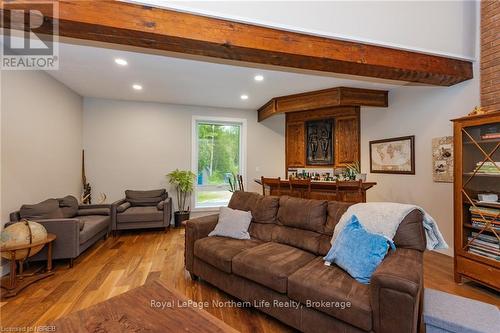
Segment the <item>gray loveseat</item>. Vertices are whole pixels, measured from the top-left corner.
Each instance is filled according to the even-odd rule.
[[[20,210],[10,214],[10,224],[25,219],[37,222],[43,225],[49,233],[54,233],[57,237],[54,243],[52,259],[70,259],[70,267],[73,267],[73,259],[77,257],[84,251],[102,238],[107,238],[111,230],[111,226],[110,205],[79,205],[77,199],[73,196],[65,196],[67,197],[55,199],[48,199],[37,204],[21,206]],[[45,247],[41,252],[30,258],[30,261],[46,260],[47,256]]]
[[[125,190],[125,198],[115,202],[111,205],[112,223],[112,229],[115,233],[120,230],[154,228],[164,228],[168,230],[172,214],[172,200],[168,196],[168,192],[164,189],[141,191],[131,190]]]

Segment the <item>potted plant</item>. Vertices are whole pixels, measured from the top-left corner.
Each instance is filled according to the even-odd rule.
[[[360,163],[357,161],[354,162],[346,165],[346,178],[352,180],[359,180],[366,181],[366,174],[361,173],[361,170]]]
[[[175,227],[179,227],[182,222],[189,219],[190,215],[189,198],[194,189],[194,184],[196,175],[192,172],[188,170],[181,170],[177,169],[166,175],[170,184],[174,185],[176,189],[177,204],[178,210],[174,213],[174,217]]]

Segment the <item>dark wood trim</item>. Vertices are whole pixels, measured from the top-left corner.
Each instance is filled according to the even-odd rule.
[[[453,85],[473,77],[472,62],[416,52],[397,49],[282,30],[142,5],[109,0],[95,1],[52,1],[58,4],[59,18],[42,7],[38,8],[36,3],[14,1],[3,1],[1,11],[4,16],[2,27],[11,28],[10,12],[14,9],[21,9],[28,13],[30,9],[40,9],[45,23],[36,30],[37,33],[48,33],[51,22],[58,19],[60,36],[193,55],[318,71],[445,86]]]
[[[413,134],[412,136],[408,136],[392,138],[378,140],[374,140],[369,142],[369,147],[370,167],[370,173],[396,174],[402,174],[415,175],[415,137]],[[372,144],[382,143],[396,141],[400,141],[403,140],[410,140],[411,150],[411,171],[387,171],[373,170],[372,159]]]
[[[277,99],[273,98],[260,108],[259,107],[258,114],[258,122],[260,122],[272,116],[277,113],[276,106],[276,100]]]
[[[388,91],[375,90],[369,89],[365,89],[346,87],[339,87],[340,97],[340,103],[343,105],[368,106],[379,107],[388,107]]]
[[[481,114],[472,115],[468,115],[458,118],[453,119],[450,121],[455,122],[465,121],[474,120],[478,120],[480,124],[482,119],[487,119],[493,116],[500,116],[500,111],[494,111],[492,112],[488,112]]]
[[[498,151],[493,147],[484,151],[485,147],[474,139],[467,137],[466,133],[471,132],[470,128],[494,124],[500,124],[500,112],[490,112],[480,115],[466,116],[453,120],[454,146],[454,259],[454,281],[461,284],[465,279],[475,281],[500,292],[500,262],[495,260],[468,252],[465,245],[469,243],[471,216],[468,208],[477,204],[471,199],[476,199],[477,193],[500,193],[500,187],[496,186],[495,180],[474,182],[473,178],[466,180],[463,176],[467,173],[470,163],[481,162],[488,154]],[[475,147],[476,148],[466,148],[464,141],[473,142]],[[481,234],[491,232],[484,229],[473,229]],[[477,206],[486,206],[478,203]],[[496,156],[491,156],[494,160]]]
[[[355,202],[366,202],[366,191],[378,184],[375,182],[349,181],[323,181],[295,180],[281,179],[279,183],[279,195],[278,192],[278,184],[275,182],[267,183],[271,191],[271,195],[278,195],[301,196],[306,192],[307,192],[311,199],[327,200],[332,201]],[[262,185],[262,179],[254,179],[255,183]]]
[[[351,163],[355,161],[360,161],[360,106],[341,106],[339,107],[332,107],[300,112],[285,113],[285,174],[288,178],[288,168],[332,168],[345,167],[346,163]],[[306,145],[307,139],[305,123],[313,120],[332,120],[335,122],[334,129],[334,135],[332,142],[334,146],[334,160],[332,164],[318,165],[313,165],[307,164],[306,153]],[[356,134],[355,138],[348,138],[339,132],[338,120],[351,119],[356,122],[356,128],[349,132]],[[296,126],[301,126],[304,132],[302,137],[298,140],[292,140],[289,130]],[[339,161],[339,154],[342,148],[343,153],[348,150],[351,154],[352,159],[343,161]],[[299,152],[295,149],[296,145],[303,147],[303,151]]]
[[[380,90],[363,89],[346,87],[331,88],[284,96],[275,97],[258,109],[258,118],[259,122],[276,114],[299,112],[342,106],[363,106],[388,107],[388,91]]]

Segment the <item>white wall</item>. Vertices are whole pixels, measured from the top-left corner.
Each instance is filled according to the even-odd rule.
[[[362,108],[361,117],[361,133],[362,171],[368,173],[368,180],[379,183],[367,192],[367,201],[389,201],[415,204],[422,207],[435,218],[450,248],[442,252],[452,255],[453,241],[453,183],[434,183],[432,176],[432,138],[453,135],[451,119],[463,117],[479,104],[479,80],[476,78],[451,87],[403,87],[392,90],[389,95],[389,108]],[[369,141],[415,134],[415,145],[416,175],[369,174]]]
[[[257,111],[239,110],[140,102],[134,102],[89,98],[84,98],[84,146],[86,153],[86,162],[87,176],[93,188],[94,197],[105,192],[109,202],[122,198],[126,189],[148,189],[168,187],[165,176],[169,172],[177,168],[184,169],[191,169],[191,127],[192,115],[241,118],[247,119],[247,188],[258,192],[260,188],[252,180],[263,175],[284,175],[284,117],[276,117],[262,123],[257,123]]]
[[[475,14],[476,1],[465,0],[447,1],[384,1],[376,0],[354,1],[180,1],[154,0],[128,0],[130,1],[165,7],[262,25],[332,37],[354,40],[406,49],[419,50],[423,52],[439,54],[469,59],[475,59],[474,38],[474,28],[478,25]]]
[[[82,98],[71,90],[42,71],[2,71],[1,98],[1,191],[2,209],[1,214],[2,224],[9,220],[9,213],[16,210],[24,203],[35,203],[50,197],[58,197],[70,194],[79,197],[81,185],[82,110]]]

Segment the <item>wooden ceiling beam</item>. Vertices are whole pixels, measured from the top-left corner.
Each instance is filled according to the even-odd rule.
[[[258,110],[258,120],[259,122],[274,115],[284,113],[298,112],[332,107],[345,106],[363,106],[388,107],[388,91],[342,87],[333,88],[303,93],[277,97],[276,96]]]
[[[55,19],[59,19],[59,35],[67,37],[195,55],[262,64],[344,74],[444,86],[448,86],[473,78],[472,62],[414,52],[287,31],[158,8],[116,1],[54,1],[58,6],[59,18],[44,11],[44,7],[40,7],[46,23],[36,30],[40,33],[47,31],[47,25]],[[23,1],[2,1],[3,24],[5,28],[11,28],[10,14],[12,9],[29,9],[36,8],[36,4]]]

